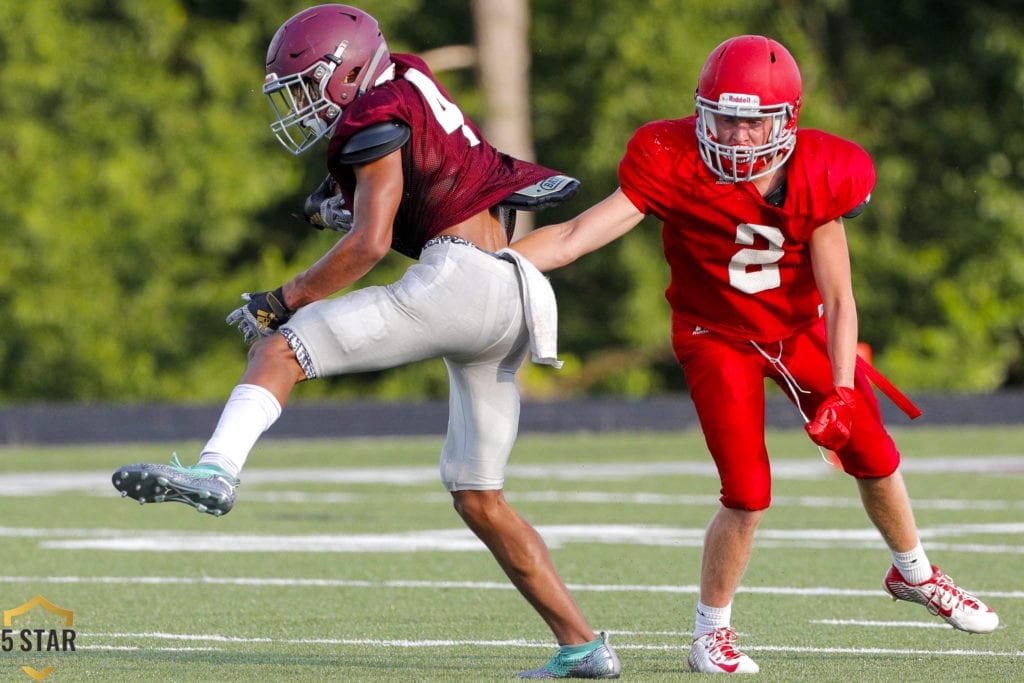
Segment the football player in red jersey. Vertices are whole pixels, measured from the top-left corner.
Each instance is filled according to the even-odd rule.
[[[821,447],[834,450],[844,470],[856,479],[865,509],[891,551],[893,563],[883,582],[892,597],[922,604],[956,628],[977,634],[997,628],[998,615],[931,564],[921,545],[909,499],[899,469],[900,454],[886,430],[867,375],[874,370],[856,362],[858,326],[843,219],[863,211],[876,180],[871,159],[860,146],[827,133],[797,128],[803,90],[798,66],[784,46],[764,36],[743,35],[725,41],[711,52],[698,78],[695,115],[645,124],[633,134],[619,168],[620,187],[604,200],[569,221],[536,230],[512,246],[543,271],[563,266],[623,235],[649,214],[663,221],[663,248],[672,276],[666,295],[672,308],[671,338],[721,480],[721,506],[706,529],[699,598],[689,664],[695,671],[711,673],[754,673],[758,664],[738,649],[730,618],[733,598],[749,561],[755,529],[771,501],[771,474],[764,436],[764,377],[781,385],[803,416],[811,439]]]
[[[556,311],[550,285],[532,265],[507,249],[515,209],[539,209],[572,195],[579,182],[544,167],[509,157],[494,148],[462,112],[419,57],[390,53],[375,19],[357,8],[337,4],[312,7],[286,21],[269,43],[264,90],[277,112],[271,131],[295,155],[326,139],[329,177],[306,204],[311,222],[346,232],[314,265],[274,290],[245,295],[247,303],[228,316],[252,345],[249,361],[196,465],[142,463],[119,468],[112,477],[115,488],[141,502],[181,502],[218,516],[233,508],[238,476],[255,441],[276,421],[294,384],[319,377],[388,368],[429,358],[443,358],[450,376],[450,418],[440,463],[441,477],[461,518],[490,550],[506,574],[552,630],[560,647],[544,666],[519,673],[524,678],[618,678],[621,666],[605,635],[593,632],[555,569],[543,539],[503,498],[504,470],[517,434],[520,403],[514,375],[529,351],[535,361],[555,365]],[[392,248],[417,260],[397,282],[327,298],[361,279]]]

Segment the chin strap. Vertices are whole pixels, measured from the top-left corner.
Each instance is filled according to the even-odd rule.
[[[370,81],[376,71],[388,50],[386,43],[382,42],[378,47],[371,60],[365,69],[365,73],[362,76],[361,81],[358,87],[358,95],[362,95],[371,87],[378,83]]]

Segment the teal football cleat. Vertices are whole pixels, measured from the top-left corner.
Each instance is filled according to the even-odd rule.
[[[215,465],[181,466],[177,454],[173,454],[170,465],[144,463],[121,466],[112,476],[112,483],[122,496],[136,499],[141,503],[179,502],[190,505],[200,512],[218,516],[228,513],[234,506],[238,479]]]
[[[618,679],[621,672],[621,665],[616,653],[609,645],[607,633],[602,632],[597,640],[584,646],[564,646],[543,666],[539,668],[520,672],[517,678],[532,679],[576,678],[585,679]]]

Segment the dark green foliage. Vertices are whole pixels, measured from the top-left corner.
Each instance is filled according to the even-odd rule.
[[[164,0],[46,0],[0,4],[0,122],[0,254],[0,313],[6,323],[0,343],[0,401],[203,401],[223,399],[244,368],[245,350],[237,333],[222,323],[243,291],[272,289],[312,262],[337,239],[291,217],[325,173],[318,151],[294,159],[268,133],[269,109],[260,91],[266,45],[277,26],[305,2]],[[744,32],[768,32],[788,44],[802,65],[805,83],[804,126],[824,128],[862,143],[876,160],[880,179],[869,211],[848,224],[864,340],[873,345],[878,363],[906,388],[981,391],[1024,382],[1024,212],[1024,28],[1014,1],[873,3],[856,0],[776,2],[558,2],[531,2],[532,102],[538,159],[584,180],[582,194],[566,206],[540,214],[538,225],[564,219],[614,190],[617,164],[631,132],[644,121],[690,114],[695,77],[707,52],[725,37]],[[641,394],[678,389],[683,383],[669,351],[659,226],[650,220],[619,242],[551,275],[560,298],[562,352],[569,362],[561,373],[528,371],[525,393],[545,396],[568,392]],[[468,2],[375,0],[363,6],[378,17],[394,51],[420,51],[473,41]],[[425,397],[446,393],[443,367],[436,363],[301,386],[298,396]],[[483,107],[472,70],[440,74],[470,115],[481,121]],[[395,255],[367,281],[390,282],[408,263]]]

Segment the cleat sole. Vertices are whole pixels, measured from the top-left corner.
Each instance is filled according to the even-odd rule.
[[[124,466],[112,475],[112,484],[120,493],[122,497],[130,497],[137,500],[142,504],[149,503],[176,502],[190,505],[199,512],[219,517],[230,511],[235,504],[234,488],[238,482],[232,483],[222,477],[210,478],[193,476],[182,468],[148,463]]]

